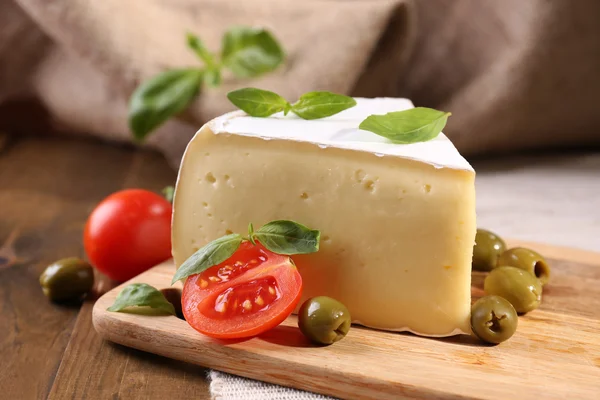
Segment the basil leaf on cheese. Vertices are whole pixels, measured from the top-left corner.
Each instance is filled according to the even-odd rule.
[[[238,77],[255,77],[274,70],[282,63],[285,57],[283,49],[271,33],[264,29],[248,27],[235,27],[224,34],[222,45],[221,61],[227,67]]]
[[[291,110],[297,115],[302,118],[308,120],[323,118],[328,117],[355,106],[357,102],[351,97],[337,94],[326,91],[316,91],[303,94],[296,103],[291,106]]]
[[[270,91],[253,88],[244,88],[227,93],[228,99],[237,107],[253,117],[267,117],[275,113],[288,109],[289,105],[287,101],[282,97],[275,93]]]
[[[198,94],[203,78],[203,71],[198,69],[177,69],[164,72],[147,81],[137,88],[132,95],[129,105],[129,126],[137,140],[142,140],[149,133],[171,117],[181,112],[189,106]]]
[[[143,283],[135,283],[127,286],[121,290],[112,306],[107,309],[109,311],[116,312],[120,312],[133,307],[148,307],[159,311],[166,314],[177,315],[174,307],[165,297],[162,292],[147,284]]]
[[[396,143],[405,144],[428,141],[438,136],[447,123],[447,120],[451,113],[423,107],[419,107],[401,111],[388,113],[384,115],[372,115],[368,117],[359,125],[359,129],[370,131],[376,134],[387,138]]]
[[[243,239],[240,234],[229,234],[213,241],[204,246],[189,257],[178,269],[172,280],[172,284],[191,275],[198,274],[213,266],[223,262],[232,256],[241,244]]]
[[[236,106],[251,116],[256,117],[267,117],[275,113],[283,111],[286,116],[290,110],[301,118],[309,120],[327,117],[331,116],[356,105],[356,101],[351,97],[337,94],[325,91],[309,92],[302,95],[297,102],[292,105],[284,98],[276,93],[270,91],[254,88],[244,88],[227,93],[228,99]]]
[[[267,223],[254,232],[254,238],[258,240],[264,247],[273,252],[284,255],[303,254],[313,253],[319,251],[320,232],[317,230],[312,230],[305,226],[296,222],[288,220],[278,220]]]

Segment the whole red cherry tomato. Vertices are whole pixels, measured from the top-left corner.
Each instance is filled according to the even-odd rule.
[[[146,190],[136,189],[129,189],[113,193],[101,202],[93,211],[89,217],[84,232],[84,247],[90,262],[99,270],[112,279],[119,281],[125,281],[131,278],[171,257],[171,244],[170,233],[172,206],[168,201],[158,194]]]

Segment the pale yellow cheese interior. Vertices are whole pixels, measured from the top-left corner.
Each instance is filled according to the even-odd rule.
[[[389,330],[405,330],[427,336],[446,336],[469,331],[471,267],[472,250],[476,228],[475,211],[474,171],[435,167],[429,164],[393,156],[380,157],[372,153],[334,148],[322,148],[315,144],[281,140],[265,140],[258,137],[213,133],[205,126],[190,143],[181,167],[174,205],[173,236],[173,254],[177,266],[206,243],[228,233],[246,233],[249,221],[256,227],[274,219],[291,219],[323,232],[319,253],[294,257],[304,281],[303,299],[319,295],[331,296],[347,306],[355,322],[371,327]]]

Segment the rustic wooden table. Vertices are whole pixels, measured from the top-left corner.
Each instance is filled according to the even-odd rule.
[[[46,266],[57,259],[69,256],[83,257],[82,232],[88,214],[99,201],[112,192],[129,187],[139,187],[157,191],[174,182],[176,174],[159,154],[82,140],[32,137],[6,140],[0,133],[0,245],[14,235],[16,252],[22,260],[0,270],[0,398],[9,399],[109,399],[166,399],[174,397],[201,399],[210,398],[205,369],[127,348],[104,341],[95,333],[91,320],[93,298],[79,305],[63,306],[49,303],[39,288],[38,277]],[[97,292],[104,292],[115,284],[101,276],[97,281]]]

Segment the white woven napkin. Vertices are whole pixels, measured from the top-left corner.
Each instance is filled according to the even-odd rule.
[[[592,250],[600,251],[600,164],[600,152],[595,154],[559,156],[555,155],[500,160],[474,163],[477,174],[476,180],[478,225],[494,231],[505,237]],[[321,400],[332,398],[247,379],[212,370],[209,375],[211,396],[216,400]]]

